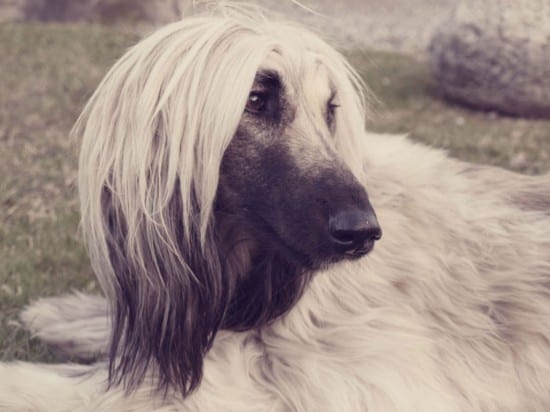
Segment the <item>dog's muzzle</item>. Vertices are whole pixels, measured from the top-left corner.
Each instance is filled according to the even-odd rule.
[[[339,211],[329,219],[329,230],[331,242],[337,252],[350,257],[359,257],[364,255],[371,251],[375,242],[381,238],[382,232],[376,217],[372,210],[350,209]]]

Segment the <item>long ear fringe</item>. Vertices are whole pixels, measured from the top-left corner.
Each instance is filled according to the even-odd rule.
[[[117,280],[115,288],[118,295],[114,302],[113,334],[111,338],[109,371],[110,385],[122,384],[130,392],[140,385],[151,367],[158,369],[158,387],[163,389],[176,388],[184,395],[195,389],[201,380],[203,357],[211,345],[229,302],[230,279],[221,273],[220,261],[215,244],[211,241],[214,234],[208,230],[206,246],[199,249],[198,227],[190,231],[195,237],[187,237],[181,227],[182,212],[180,196],[177,190],[163,213],[166,224],[160,232],[153,222],[145,218],[139,220],[139,227],[135,229],[145,241],[139,244],[139,250],[128,251],[126,221],[112,206],[116,204],[109,193],[105,192],[104,204],[109,206],[104,212],[111,229],[108,241],[111,261]],[[175,249],[165,247],[163,237],[178,240]],[[137,253],[143,258],[138,265],[129,255]]]
[[[167,26],[132,48],[110,71],[86,107],[72,132],[83,140],[80,162],[79,181],[82,215],[82,228],[94,270],[111,304],[112,330],[110,346],[109,386],[122,385],[129,391],[134,390],[152,369],[159,390],[176,389],[186,395],[201,382],[203,356],[211,345],[228,305],[232,279],[223,273],[211,215],[217,185],[218,167],[225,148],[236,129],[259,62],[265,57],[264,44],[254,45],[257,34],[237,21],[212,18],[197,18]],[[224,111],[220,109],[220,98],[230,102]],[[235,82],[226,84],[227,65],[231,67],[229,77]]]

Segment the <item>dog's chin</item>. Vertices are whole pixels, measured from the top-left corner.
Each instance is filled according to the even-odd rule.
[[[301,266],[306,270],[313,272],[327,269],[332,266],[345,261],[354,261],[362,258],[371,253],[374,248],[374,241],[369,241],[360,248],[350,251],[342,253],[332,251],[324,252],[320,252],[318,251],[312,252],[293,250],[290,246],[286,246],[286,250],[292,250],[292,253],[298,260]]]
[[[344,253],[344,259],[355,260],[359,259],[365,256],[371,252],[373,250],[375,242],[374,240],[370,240],[363,245],[361,247],[354,250],[350,251]]]
[[[368,251],[363,253],[345,254],[332,255],[328,257],[317,258],[312,265],[308,266],[307,269],[313,272],[326,270],[334,266],[342,263],[348,261],[355,261],[360,259],[364,257],[371,252]]]

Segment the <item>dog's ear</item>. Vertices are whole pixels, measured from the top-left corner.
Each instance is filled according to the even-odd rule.
[[[186,395],[199,385],[202,375],[203,357],[211,345],[228,304],[230,287],[221,272],[220,263],[212,229],[207,230],[205,242],[200,241],[198,223],[190,222],[190,227],[184,230],[183,223],[181,195],[177,185],[167,205],[154,216],[142,214],[132,217],[133,227],[129,230],[128,221],[119,200],[108,187],[104,187],[101,201],[110,262],[114,274],[112,304],[112,332],[110,348],[109,382],[111,386],[122,384],[128,392],[134,390],[151,370],[158,388],[164,390],[175,389]]]

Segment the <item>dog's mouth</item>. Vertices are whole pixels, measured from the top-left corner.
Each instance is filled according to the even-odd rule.
[[[373,250],[375,243],[381,236],[381,231],[379,227],[350,227],[341,224],[335,228],[329,225],[324,228],[312,225],[309,231],[295,232],[287,230],[290,224],[278,226],[252,208],[241,207],[239,213],[216,210],[226,223],[219,226],[225,227],[226,242],[233,244],[243,237],[246,241],[241,244],[252,245],[249,253],[251,265],[255,261],[260,261],[266,256],[276,256],[294,267],[299,267],[306,271],[314,271],[327,268],[333,264],[346,260],[357,260],[367,255]]]
[[[347,260],[357,260],[369,254],[374,248],[376,240],[368,240],[360,245],[347,245],[347,248],[336,248],[331,245],[327,245],[324,238],[320,237],[318,247],[312,250],[305,250],[293,243],[285,241],[282,236],[277,233],[276,229],[269,227],[269,230],[264,234],[268,236],[269,245],[263,244],[269,249],[277,249],[279,254],[285,257],[286,260],[290,261],[308,271],[315,271],[328,268],[334,264]]]
[[[375,242],[375,240],[368,240],[366,243],[361,246],[355,249],[347,251],[344,253],[344,257],[348,259],[353,260],[360,258],[368,254],[373,250]]]

